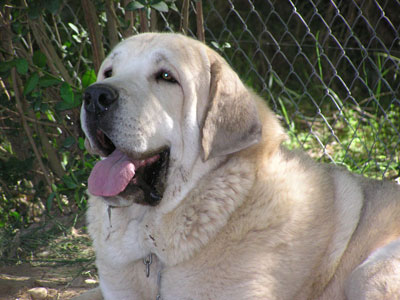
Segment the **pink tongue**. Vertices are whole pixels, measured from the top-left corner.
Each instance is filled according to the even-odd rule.
[[[103,160],[99,161],[94,167],[88,179],[88,187],[90,194],[98,196],[113,196],[117,195],[124,190],[134,176],[135,174],[135,168],[134,161],[130,159],[127,155],[116,149],[113,153]]]

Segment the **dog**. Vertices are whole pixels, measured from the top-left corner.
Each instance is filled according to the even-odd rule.
[[[262,99],[246,87],[223,58],[203,43],[182,35],[167,33],[145,33],[128,38],[113,49],[100,68],[97,81],[85,90],[81,114],[81,123],[86,136],[86,147],[89,152],[104,157],[94,167],[88,180],[89,206],[87,213],[88,229],[96,254],[100,288],[77,299],[133,300],[146,299],[180,300],[227,299],[400,299],[400,187],[392,182],[367,179],[336,166],[317,163],[299,151],[289,151],[281,144],[287,137],[277,118]]]

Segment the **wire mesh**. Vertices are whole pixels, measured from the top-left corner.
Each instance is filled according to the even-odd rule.
[[[219,50],[247,84],[263,96],[281,117],[283,123],[287,126],[291,139],[288,143],[289,147],[301,146],[313,156],[322,160],[344,165],[354,171],[374,177],[398,178],[400,168],[399,156],[400,132],[400,36],[400,2],[391,0],[375,0],[329,1],[325,0],[273,1],[268,0],[228,1],[208,1],[203,2],[206,42]]]

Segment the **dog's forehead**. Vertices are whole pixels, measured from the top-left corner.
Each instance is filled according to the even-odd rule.
[[[110,53],[109,58],[114,61],[123,60],[127,58],[135,59],[134,58],[142,59],[150,56],[157,52],[158,53],[163,53],[163,56],[169,56],[169,53],[173,52],[176,53],[177,51],[182,52],[186,51],[179,46],[180,39],[172,36],[162,35],[138,35],[130,38],[124,41],[117,45],[115,49]]]
[[[117,45],[108,56],[103,65],[109,66],[115,66],[119,65],[124,66],[130,62],[142,62],[158,64],[163,61],[168,61],[172,62],[178,59],[190,60],[190,57],[193,57],[193,50],[198,47],[197,43],[193,40],[179,35],[169,34],[142,34],[126,39]]]

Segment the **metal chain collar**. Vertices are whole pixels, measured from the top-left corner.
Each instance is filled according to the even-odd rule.
[[[146,277],[149,278],[150,274],[150,267],[153,261],[152,255],[154,255],[151,253],[143,259],[143,263],[144,263],[146,268],[145,273],[146,271]],[[157,286],[158,292],[156,298],[156,300],[162,300],[161,297],[160,293],[161,279],[161,269],[163,268],[160,268],[159,272],[158,270],[157,282]]]

